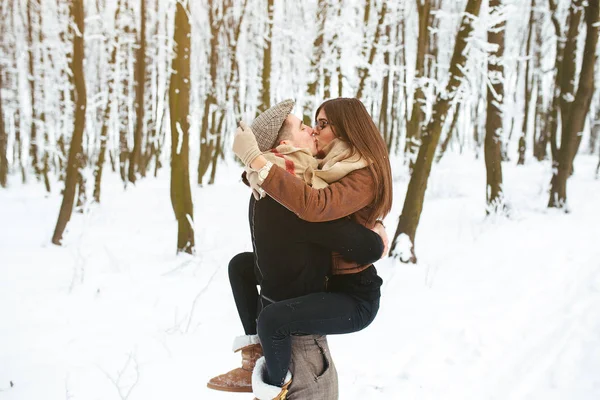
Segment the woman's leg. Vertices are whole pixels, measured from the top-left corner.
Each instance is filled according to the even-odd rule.
[[[226,373],[214,377],[206,384],[210,389],[232,392],[252,392],[251,376],[256,361],[262,356],[262,350],[259,345],[256,334],[256,325],[258,293],[256,279],[254,273],[254,258],[253,253],[241,253],[232,258],[229,264],[229,279],[241,322],[244,328],[245,335],[235,337],[233,344],[233,351],[241,351],[242,361],[242,368],[236,368]]]
[[[232,291],[239,315],[241,321],[246,335],[256,335],[257,331],[256,323],[258,299],[257,280],[254,273],[254,254],[251,252],[245,252],[237,255],[232,258],[229,264],[229,278]]]
[[[379,306],[379,299],[372,302],[363,301],[343,293],[316,293],[275,303],[264,308],[258,318],[258,333],[266,360],[266,375],[263,382],[277,386],[281,386],[288,370],[291,357],[291,335],[307,335],[314,334],[318,335],[341,334],[355,332],[363,329],[371,323],[376,316]]]

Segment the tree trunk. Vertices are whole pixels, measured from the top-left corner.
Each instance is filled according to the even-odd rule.
[[[100,148],[96,165],[94,171],[95,182],[93,196],[95,202],[100,203],[101,187],[101,183],[103,170],[103,166],[105,161],[108,137],[108,131],[110,119],[111,102],[110,102],[113,92],[115,83],[114,74],[115,74],[114,67],[116,64],[117,50],[118,46],[116,34],[112,39],[114,40],[108,67],[107,99],[103,114],[100,138]],[[119,1],[116,8],[114,20],[118,22],[122,2]]]
[[[200,187],[203,183],[203,178],[207,171],[211,163],[215,145],[214,141],[215,125],[214,121],[218,106],[216,84],[217,86],[217,70],[219,61],[218,46],[221,21],[217,19],[217,5],[211,0],[208,3],[209,11],[210,41],[209,64],[209,74],[210,80],[206,97],[204,103],[204,110],[201,124],[200,141],[200,155],[198,165],[197,182]]]
[[[573,161],[576,155],[576,147],[579,134],[583,131],[587,114],[590,106],[595,87],[594,76],[596,57],[595,53],[598,39],[599,0],[588,0],[585,9],[585,18],[587,31],[578,88],[572,104],[566,104],[571,112],[565,115],[566,119],[562,130],[561,145],[558,156],[558,166],[554,171],[551,183],[551,192],[548,207],[566,208],[567,202],[567,179],[571,173]],[[578,8],[582,6],[583,0],[573,0],[572,8]],[[570,80],[575,81],[575,72],[573,68]],[[579,24],[578,18],[572,18],[570,22]],[[569,80],[569,76],[563,75],[563,81]],[[569,52],[565,50],[565,58]],[[570,35],[572,30],[570,26]]]
[[[8,150],[7,148],[8,144],[8,135],[4,119],[4,109],[2,101],[2,90],[4,86],[3,73],[3,66],[0,62],[0,187],[6,188],[8,184],[8,170],[9,170],[7,154]],[[3,18],[0,22],[0,35],[4,36],[8,30],[7,23],[7,19]],[[4,3],[0,3],[0,15],[4,16],[6,11]],[[4,50],[1,42],[0,44],[0,49]],[[14,163],[17,160],[13,160]]]
[[[485,139],[485,135],[483,133],[485,122],[482,122],[480,117],[485,109],[485,100],[482,91],[478,91],[476,95],[476,101],[472,109],[472,114],[471,119],[473,123],[473,149],[475,153],[475,159],[479,159],[480,157],[481,150],[484,146]],[[478,81],[477,87],[481,87]],[[476,78],[476,81],[480,80]]]
[[[372,41],[368,56],[367,63],[368,67],[363,67],[359,68],[358,72],[359,78],[359,82],[357,91],[356,98],[362,98],[366,80],[369,75],[369,70],[373,63],[374,62],[382,31],[387,10],[387,2],[383,2],[379,15],[374,37]],[[364,41],[369,41],[366,37]],[[369,18],[367,14],[365,18]]]
[[[570,115],[571,106],[575,98],[575,88],[576,68],[577,48],[579,32],[583,11],[583,0],[572,0],[569,18],[570,22],[565,44],[560,81],[560,88],[561,92],[560,99],[560,106],[562,126],[563,132],[566,127],[566,123]]]
[[[562,74],[564,54],[564,45],[565,41],[560,21],[558,20],[557,13],[557,5],[556,0],[549,0],[551,15],[551,20],[555,30],[556,40],[556,47],[555,51],[556,55],[555,66],[555,70],[553,90],[553,95],[549,114],[548,115],[548,122],[551,152],[553,163],[553,167],[556,167],[558,163],[558,146],[557,142],[559,117],[560,111],[560,102],[561,90],[560,81]]]
[[[446,137],[442,143],[437,157],[435,162],[439,163],[443,157],[452,138],[454,134],[459,117],[462,103],[460,101],[456,106],[455,110],[452,117],[452,121],[447,133]]]
[[[596,170],[596,179],[600,178],[600,148],[599,151],[599,159],[598,164]]]
[[[257,110],[257,114],[259,114],[271,107],[270,99],[271,95],[270,81],[271,75],[271,69],[272,37],[272,33],[274,0],[267,0],[267,18],[268,18],[265,29],[265,43],[263,49],[263,56],[262,79],[261,93]]]
[[[414,168],[414,160],[418,150],[422,127],[425,119],[425,94],[422,79],[426,77],[425,62],[428,47],[429,35],[429,26],[431,7],[431,0],[417,0],[418,14],[418,36],[414,83],[415,86],[411,116],[408,125],[406,135],[405,153],[409,164],[409,168],[411,175]]]
[[[87,158],[85,153],[82,148],[82,155],[80,158],[80,163],[78,171],[77,186],[78,184],[77,194],[77,198],[75,210],[80,213],[84,212],[85,205],[87,201],[86,179],[82,172],[82,171],[85,166],[87,162]]]
[[[159,10],[158,0],[154,0],[153,8],[149,13],[155,16],[153,21],[149,22],[152,29],[148,34],[149,46],[147,50],[150,54],[150,71],[148,78],[151,94],[150,107],[150,122],[146,128],[147,132],[147,139],[145,143],[145,147],[140,158],[140,173],[142,177],[145,177],[155,150],[156,141],[158,136],[157,126],[159,125],[158,121],[160,100],[162,97],[158,92],[160,75],[159,56],[160,52],[159,37],[160,22],[157,17]]]
[[[409,127],[409,117],[408,84],[408,75],[406,43],[408,35],[407,34],[407,29],[406,19],[403,17],[400,25],[401,33],[401,39],[402,47],[400,55],[403,74],[403,83],[402,87],[403,93],[403,102],[404,106],[402,123],[403,121],[403,128],[405,136],[408,135]],[[400,150],[400,133],[396,137],[396,155]],[[407,150],[405,145],[405,154]]]
[[[503,134],[504,71],[503,60],[505,41],[504,35],[505,29],[504,19],[500,24],[493,26],[488,30],[488,42],[497,46],[497,50],[491,53],[488,59],[488,77],[490,82],[487,86],[487,105],[486,132],[484,148],[487,181],[486,192],[487,205],[486,210],[487,214],[501,212],[504,208],[502,185],[502,177],[501,154]],[[490,0],[490,17],[496,17],[501,14],[502,0]]]
[[[536,138],[534,146],[534,155],[537,160],[540,161],[544,160],[547,156],[547,146],[549,141],[547,119],[547,113],[543,106],[543,85],[541,77],[536,77],[537,91],[535,109],[535,136]]]
[[[215,183],[216,175],[216,170],[218,165],[218,161],[222,155],[222,137],[223,136],[219,135],[216,142],[215,149],[211,163],[211,173],[208,184],[211,185]],[[224,118],[224,113],[221,117],[221,123]],[[221,126],[223,123],[218,124]]]
[[[146,77],[145,79],[146,62],[145,58],[146,54],[146,13],[145,6],[146,0],[140,0],[141,15],[139,43],[139,47],[137,51],[135,75],[136,89],[136,100],[135,104],[136,112],[136,117],[134,135],[134,145],[130,157],[129,163],[128,178],[130,182],[136,183],[136,172],[140,172],[141,162],[142,146],[144,123],[145,87]]]
[[[385,68],[384,75],[382,82],[382,88],[379,121],[378,120],[379,129],[384,138],[386,145],[390,142],[390,137],[392,134],[388,127],[389,108],[390,86],[390,72],[391,64],[390,51],[386,50],[383,56]],[[391,34],[391,25],[388,24],[385,28],[385,38],[384,43],[389,45]],[[389,150],[389,144],[388,146],[388,152]]]
[[[237,56],[237,51],[242,24],[246,13],[248,0],[243,0],[242,9],[239,21],[233,22],[233,16],[231,17],[232,21],[231,25],[234,27],[231,30],[232,35],[228,35],[229,56],[231,61],[231,68],[226,91],[227,99],[229,99],[230,92],[232,91],[233,108],[236,121],[242,116],[242,109],[239,82],[239,64]],[[230,9],[233,6],[229,5]]]
[[[176,49],[176,55],[173,59],[169,93],[170,118],[171,122],[171,185],[170,189],[172,206],[178,223],[177,252],[185,252],[193,255],[195,245],[193,219],[193,209],[189,173],[189,117],[190,79],[191,29],[189,18],[189,8],[187,1],[185,7],[179,0],[176,5],[174,38]]]
[[[0,63],[0,187],[6,188],[7,186],[8,167],[7,152],[7,134],[4,123],[4,116],[2,100],[3,77],[2,76],[2,66]],[[2,8],[0,4],[0,9]]]
[[[42,101],[42,105],[39,108],[39,123],[43,133],[43,142],[45,145],[42,152],[41,176],[42,175],[47,193],[51,193],[51,187],[49,174],[50,168],[50,150],[49,152],[50,142],[49,130],[46,126],[46,118],[44,105]],[[46,52],[43,45],[44,41],[42,25],[43,27],[43,15],[44,17],[43,1],[39,0],[39,18],[38,41],[40,45],[40,61],[41,67],[37,77],[43,83],[45,79],[46,61]],[[42,99],[46,96],[44,86],[42,83],[39,94]]]
[[[445,90],[437,95],[436,101],[432,111],[432,116],[425,131],[412,175],[410,180],[402,213],[391,246],[391,255],[399,258],[404,262],[417,262],[414,247],[416,231],[420,218],[428,179],[443,125],[452,101],[456,95],[462,80],[467,57],[465,50],[469,36],[473,30],[473,18],[478,16],[482,0],[468,0],[457,36],[454,50],[450,64],[449,80]],[[408,249],[402,249],[396,250],[400,240],[406,242]]]
[[[324,48],[325,44],[324,37],[328,8],[328,0],[318,0],[316,25],[318,30],[313,45],[313,51],[310,65],[308,73],[310,79],[307,85],[306,93],[307,97],[303,103],[303,123],[312,127],[313,119],[312,111],[313,112],[317,102],[317,90],[320,80],[320,62],[322,62],[324,55]]]
[[[21,102],[19,96],[15,96],[15,103],[14,112],[12,120],[14,128],[14,135],[15,139],[13,149],[13,164],[19,171],[21,175],[22,183],[25,184],[27,180],[27,175],[23,160],[23,151],[21,111]],[[17,26],[22,23],[16,17],[22,13],[20,6],[20,2],[8,1],[2,4],[8,7],[8,14],[11,15],[11,28],[14,32],[18,29]],[[12,73],[11,82],[6,85],[9,87],[19,88],[19,67],[15,56],[13,58],[11,68],[14,72]]]
[[[129,110],[128,99],[131,94],[129,89],[129,61],[128,63],[129,54],[127,40],[124,40],[121,44],[121,50],[125,53],[121,60],[123,71],[119,67],[120,75],[120,91],[121,91],[118,109],[119,121],[118,120],[119,132],[119,168],[120,174],[124,187],[127,187],[128,177],[128,161],[130,157],[128,135],[129,137]],[[130,38],[132,34],[131,30],[131,26],[127,24],[122,31],[125,38]],[[127,7],[126,2],[124,7]]]
[[[38,107],[36,103],[36,85],[35,66],[36,56],[35,58],[34,33],[33,8],[37,5],[39,8],[39,3],[35,4],[33,0],[28,0],[27,5],[28,41],[28,52],[29,58],[28,62],[29,70],[30,97],[31,109],[30,142],[30,154],[32,166],[37,178],[40,179],[41,170],[39,164],[38,154],[37,129],[36,123],[38,119]]]
[[[63,234],[72,213],[82,156],[82,142],[85,123],[86,107],[87,105],[85,80],[83,68],[84,50],[84,13],[83,0],[72,0],[70,9],[71,13],[72,22],[77,29],[72,29],[73,33],[73,52],[72,56],[71,67],[75,89],[75,116],[74,129],[71,141],[67,166],[66,167],[66,177],[63,198],[56,227],[52,239],[52,244],[61,245]]]
[[[532,36],[534,25],[534,12],[535,0],[531,0],[531,7],[528,28],[528,32],[525,55],[526,60],[524,61],[525,65],[524,78],[524,114],[518,148],[519,154],[517,165],[525,165],[526,142],[527,134],[528,131],[529,113],[531,101],[530,70],[531,61],[530,61]]]
[[[596,110],[594,118],[590,121],[590,125],[591,131],[588,146],[590,154],[594,154],[598,140],[600,136],[600,106]]]
[[[547,121],[548,119],[548,112],[544,105],[544,95],[543,78],[544,72],[542,68],[543,48],[543,19],[539,17],[536,21],[536,39],[535,62],[535,78],[537,90],[535,106],[534,151],[534,155],[538,161],[544,160],[547,156],[547,148],[550,137]]]

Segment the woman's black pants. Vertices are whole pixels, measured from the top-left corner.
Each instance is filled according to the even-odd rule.
[[[379,307],[379,298],[369,301],[345,293],[327,292],[314,293],[265,305],[257,319],[259,304],[259,296],[255,274],[253,252],[237,254],[229,263],[229,277],[238,312],[246,334],[250,335],[258,333],[265,357],[267,370],[263,381],[272,385],[281,386],[288,370],[291,358],[291,335],[319,335],[342,334],[360,331],[369,325],[376,317]]]

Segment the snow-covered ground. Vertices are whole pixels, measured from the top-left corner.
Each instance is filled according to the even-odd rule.
[[[571,212],[567,214],[546,208],[550,165],[533,162],[523,167],[504,163],[506,193],[511,205],[510,217],[485,218],[485,169],[482,161],[450,154],[433,170],[417,238],[418,265],[405,265],[389,258],[376,264],[385,281],[380,314],[369,328],[356,334],[330,337],[330,343],[340,376],[340,399],[600,399],[600,180],[594,180],[596,157],[578,156],[568,190]],[[239,356],[230,352],[232,337],[242,333],[227,280],[227,262],[234,254],[251,249],[247,219],[248,190],[238,181],[239,169],[233,165],[220,171],[217,186],[194,189],[197,255],[174,255],[176,227],[170,203],[167,171],[158,179],[147,179],[124,191],[115,175],[105,178],[102,204],[91,206],[87,213],[73,215],[62,248],[49,244],[60,206],[59,193],[47,197],[41,184],[20,185],[14,176],[9,190],[0,190],[0,398],[33,400],[188,399],[250,399],[252,395],[219,393],[206,388],[206,380],[239,364]],[[402,206],[408,180],[396,179],[394,210],[386,221],[391,236]]]

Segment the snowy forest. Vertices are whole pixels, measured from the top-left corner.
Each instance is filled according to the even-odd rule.
[[[86,312],[58,300],[48,313],[67,314],[63,306],[85,320],[99,295],[119,289],[110,311],[131,300],[142,315],[163,314],[157,325],[171,337],[149,346],[154,331],[125,311],[116,323],[131,328],[125,339],[111,331],[83,356],[56,330],[52,336],[69,355],[54,379],[28,364],[26,338],[34,335],[18,315],[0,326],[0,338],[24,342],[0,354],[0,391],[18,398],[88,398],[92,387],[103,398],[209,398],[200,379],[185,396],[176,392],[190,389],[189,383],[158,390],[147,382],[161,379],[154,361],[187,362],[185,347],[194,331],[218,342],[218,332],[206,333],[206,323],[236,327],[237,321],[224,322],[223,310],[208,310],[204,292],[223,291],[219,302],[227,303],[226,263],[236,247],[247,245],[247,200],[251,192],[239,181],[242,168],[231,149],[235,128],[285,98],[297,101],[293,113],[313,127],[317,107],[327,98],[356,97],[364,103],[387,144],[394,181],[394,209],[386,221],[391,256],[381,263],[384,277],[412,296],[413,309],[421,299],[425,307],[408,323],[440,330],[439,338],[404,332],[417,348],[432,346],[425,355],[411,349],[414,370],[402,379],[390,373],[365,372],[376,366],[365,351],[356,357],[367,366],[359,367],[351,356],[340,355],[339,368],[346,398],[599,398],[599,343],[600,315],[598,252],[600,185],[600,89],[594,85],[600,74],[597,58],[600,0],[0,0],[0,239],[3,281],[24,281],[36,274],[36,283],[4,291],[2,309],[21,300],[25,290],[47,290],[48,281],[79,299]],[[499,269],[507,264],[524,275],[524,282],[540,282],[542,276],[555,274],[554,289],[567,279],[566,299],[585,286],[590,295],[578,302],[582,324],[574,328],[555,315],[545,317],[532,305],[519,309],[529,297],[506,276],[470,274],[484,298],[496,288],[488,278],[507,288],[498,302],[465,297],[441,308],[424,298],[442,281],[444,258],[456,273],[487,260]],[[453,324],[443,318],[430,327],[426,317],[464,309],[478,315],[513,296],[510,318],[499,311],[498,333],[515,324],[515,335],[501,340],[466,317]],[[363,340],[382,340],[384,328],[395,329],[391,314],[411,313],[408,303],[383,316],[379,327],[363,334]],[[570,303],[545,286],[539,290],[561,310]],[[123,344],[109,362],[100,355],[111,338]],[[436,364],[434,350],[453,352],[456,363]],[[519,354],[496,369],[492,367],[506,350],[502,341]],[[383,369],[402,359],[403,345],[382,362]],[[583,373],[552,370],[568,352],[567,363]],[[18,377],[35,370],[28,388],[19,393]],[[71,367],[89,362],[103,372],[73,372]],[[197,379],[174,366],[169,380]],[[131,293],[123,288],[139,277],[148,285]],[[149,301],[150,291],[168,293],[175,299]],[[345,337],[335,349],[341,354],[356,343]],[[375,382],[372,387],[355,381],[366,373]],[[185,290],[170,281],[161,289],[161,279],[179,278]],[[569,282],[568,270],[581,272],[581,280]],[[552,332],[532,330],[552,320]],[[482,383],[464,386],[465,373]],[[518,332],[540,336],[518,342]],[[202,378],[220,371],[202,366]],[[84,338],[93,335],[81,324],[77,330]],[[121,275],[126,265],[138,265],[136,271]],[[449,295],[446,280],[437,299]],[[229,249],[218,241],[235,236]],[[553,359],[547,351],[562,342]],[[547,366],[540,370],[525,354]],[[223,341],[213,354],[229,350]],[[401,286],[396,274],[414,285]],[[112,325],[107,311],[99,319]],[[33,273],[17,266],[36,265]],[[158,355],[170,345],[171,356]],[[528,368],[539,373],[526,379]],[[344,363],[354,365],[344,376]]]
[[[9,189],[8,176],[27,182],[43,181],[47,192],[63,192],[64,199],[52,241],[58,245],[73,210],[85,210],[87,203],[101,203],[102,176],[118,172],[125,188],[142,179],[153,179],[163,167],[171,170],[173,205],[180,227],[178,250],[192,252],[194,248],[190,194],[190,185],[215,185],[220,164],[232,161],[229,145],[238,120],[249,120],[282,98],[295,98],[306,123],[311,124],[314,110],[322,100],[334,97],[357,97],[365,103],[387,144],[396,174],[411,174],[411,181],[390,254],[416,261],[413,246],[429,172],[448,150],[485,157],[487,212],[504,212],[502,162],[553,161],[548,207],[567,208],[567,181],[577,152],[596,153],[600,123],[600,96],[594,89],[599,10],[595,1],[524,0],[456,1],[429,0],[401,1],[212,1],[202,2],[107,0],[61,2],[4,0],[1,4],[2,24],[0,158],[0,184]],[[408,240],[410,255],[404,247]]]

